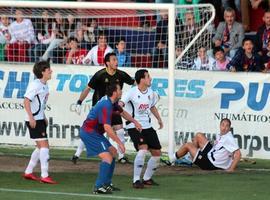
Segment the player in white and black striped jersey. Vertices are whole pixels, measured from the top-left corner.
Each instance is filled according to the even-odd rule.
[[[33,72],[36,77],[36,79],[28,85],[26,92],[24,96],[24,104],[26,112],[26,116],[25,120],[30,134],[30,138],[34,140],[36,144],[36,149],[32,152],[31,158],[23,176],[26,179],[38,181],[45,183],[53,184],[57,183],[48,175],[49,159],[49,145],[46,130],[48,123],[47,119],[44,112],[48,98],[49,92],[47,81],[51,79],[52,71],[49,62],[45,61],[40,61],[34,65]],[[33,169],[37,164],[40,160],[41,170],[41,178],[36,177],[33,173]]]
[[[147,70],[142,69],[135,72],[135,78],[137,85],[124,94],[121,100],[123,106],[125,106],[125,110],[129,112],[142,126],[142,131],[140,132],[136,129],[134,124],[127,122],[126,128],[137,151],[137,154],[134,161],[133,188],[142,188],[146,185],[159,185],[153,181],[152,177],[157,168],[158,167],[161,153],[161,147],[156,131],[152,127],[150,115],[153,114],[158,121],[160,130],[163,126],[163,123],[161,119],[160,115],[155,105],[158,101],[158,97],[156,93],[150,88],[151,84],[151,78]],[[141,182],[141,175],[142,169],[144,165],[146,155],[148,151],[151,153],[151,157],[148,162],[146,170],[143,177],[143,179]]]
[[[236,169],[237,165],[241,158],[241,153],[239,147],[236,142],[230,130],[231,128],[231,122],[228,118],[223,118],[220,123],[220,133],[215,140],[213,145],[209,142],[203,133],[197,133],[193,139],[193,141],[187,143],[180,147],[180,148],[175,154],[171,156],[171,162],[175,161],[176,159],[180,158],[189,152],[193,159],[193,163],[200,167],[201,169],[206,170],[216,170],[220,169],[225,170],[229,172],[233,172]]]

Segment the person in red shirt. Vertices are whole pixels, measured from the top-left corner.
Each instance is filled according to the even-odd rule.
[[[66,59],[65,63],[68,64],[82,64],[82,61],[85,56],[86,56],[87,52],[87,50],[86,49],[82,49],[78,47],[78,40],[76,38],[72,37],[71,36],[68,40],[68,45],[69,49],[66,53]]]

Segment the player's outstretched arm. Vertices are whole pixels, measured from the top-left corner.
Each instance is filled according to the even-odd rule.
[[[142,127],[140,123],[135,119],[127,112],[124,110],[123,111],[121,114],[122,117],[128,121],[132,122],[132,124],[133,122],[137,130],[141,132],[142,131]]]
[[[241,158],[241,154],[240,149],[239,149],[235,151],[233,155],[233,161],[229,169],[225,170],[229,172],[234,172],[237,166],[237,165]]]
[[[157,106],[154,106],[150,108],[151,111],[155,117],[158,121],[159,127],[159,129],[162,129],[163,127],[163,123],[159,113],[156,107]]]

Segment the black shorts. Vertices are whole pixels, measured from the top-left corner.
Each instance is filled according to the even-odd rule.
[[[135,128],[131,128],[133,129],[127,129],[129,136],[130,136],[136,150],[138,151],[140,149],[138,148],[140,145],[147,144],[149,149],[161,150],[161,146],[156,132],[153,128],[143,129],[142,132],[140,132]]]
[[[196,155],[194,161],[195,159],[194,164],[195,164],[201,168],[201,169],[206,170],[216,170],[221,169],[216,167],[215,167],[210,160],[209,160],[207,155],[208,153],[212,148],[213,147],[211,143],[209,141],[204,148],[204,149],[198,151]]]
[[[111,123],[112,127],[114,125],[122,125],[123,121],[122,123],[122,118],[120,114],[116,113],[113,113],[112,115],[112,119]]]
[[[31,139],[35,139],[35,140],[39,139],[43,139],[45,138],[46,140],[47,136],[46,129],[46,124],[45,120],[36,120],[36,126],[35,128],[31,128],[29,123],[30,122],[26,121],[26,124],[29,130],[30,136]]]

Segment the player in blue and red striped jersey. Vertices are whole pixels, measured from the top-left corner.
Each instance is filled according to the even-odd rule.
[[[115,164],[115,157],[117,156],[117,152],[116,148],[112,146],[108,139],[104,135],[105,131],[109,137],[116,142],[119,146],[121,151],[124,153],[125,149],[124,145],[115,133],[111,125],[112,115],[117,112],[121,114],[126,120],[130,120],[134,123],[136,128],[140,131],[141,129],[141,125],[125,111],[118,105],[118,100],[121,98],[122,92],[120,85],[116,83],[117,84],[112,84],[107,87],[106,96],[100,99],[94,107],[90,111],[80,130],[80,137],[84,143],[86,147],[87,151],[87,156],[98,156],[102,160],[100,164],[100,169],[98,177],[96,180],[95,187],[93,193],[96,194],[110,194],[114,191],[120,190],[112,185],[112,178],[114,170]]]

